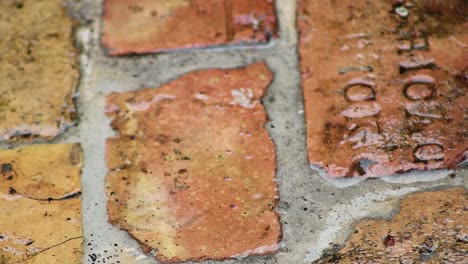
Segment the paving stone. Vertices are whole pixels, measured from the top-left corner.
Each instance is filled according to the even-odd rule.
[[[468,145],[466,130],[467,103],[468,35],[468,20],[466,14],[466,1],[452,1],[446,5],[440,5],[439,1],[395,1],[394,6],[388,1],[321,1],[303,0],[298,2],[298,25],[300,33],[300,54],[307,127],[308,153],[311,164],[325,170],[329,177],[374,177],[416,170],[455,168],[466,158]]]
[[[81,167],[81,149],[78,144],[72,145],[38,145],[29,147],[10,150],[4,150],[0,151],[0,157],[2,178],[0,180],[0,192],[4,193],[8,193],[11,188],[21,195],[38,199],[46,200],[50,198],[55,199],[60,199],[78,193],[81,187],[79,178]],[[47,157],[41,157],[43,152],[47,154]]]
[[[79,144],[58,144],[54,145],[38,145],[8,150],[0,150],[0,161],[1,167],[0,182],[0,263],[81,263],[82,249],[80,178],[82,163],[82,152]]]
[[[6,0],[0,2],[0,78],[2,82],[0,89],[0,140],[6,140],[17,137],[39,136],[48,138],[53,137],[61,133],[72,124],[76,114],[73,98],[78,80],[79,72],[77,64],[77,52],[74,47],[73,32],[74,23],[68,16],[62,0],[46,0],[42,1],[26,0]]]
[[[123,93],[111,93],[108,97],[108,116],[112,118],[112,127],[119,133],[118,137],[107,139],[107,165],[110,170],[107,179],[109,221],[127,231],[141,243],[147,252],[153,249],[159,253],[155,257],[160,261],[170,262],[211,259],[223,259],[253,254],[266,254],[276,252],[281,234],[278,216],[274,209],[278,196],[275,179],[276,162],[274,145],[263,127],[266,120],[266,113],[260,101],[272,79],[272,74],[262,62],[244,68],[227,70],[218,69],[197,71],[183,76],[159,88]]]
[[[355,230],[342,249],[326,256],[315,263],[466,263],[468,259],[468,202],[466,190],[462,188],[455,188],[442,191],[437,191],[415,194],[402,201],[400,205],[400,212],[390,220],[366,220],[355,224]]]
[[[104,0],[104,23],[102,41],[103,45],[111,55],[154,52],[186,48],[238,43],[263,43],[268,42],[270,38],[277,36],[277,26],[274,1],[270,0],[177,0],[170,1],[157,0]]]

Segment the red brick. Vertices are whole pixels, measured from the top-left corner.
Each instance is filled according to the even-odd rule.
[[[107,141],[107,164],[110,170],[107,177],[109,222],[127,231],[141,243],[146,250],[158,249],[157,260],[170,262],[211,259],[224,259],[245,254],[268,254],[277,251],[281,232],[277,214],[274,209],[278,196],[275,180],[276,161],[274,145],[263,127],[266,120],[266,113],[260,101],[272,79],[272,74],[264,64],[258,63],[244,68],[228,70],[204,70],[188,74],[159,88],[123,93],[113,93],[108,96],[108,114],[112,119],[112,126],[120,135]]]
[[[102,38],[103,45],[111,55],[116,55],[136,53],[145,53],[195,47],[203,47],[217,45],[237,43],[264,43],[277,35],[277,24],[276,20],[274,2],[270,0],[174,0],[170,1],[156,0],[104,0],[104,30]]]
[[[458,3],[457,8],[445,8],[444,12],[452,12],[448,18],[435,15],[427,7],[428,1],[416,1],[414,6],[403,7],[384,1],[315,1],[303,0],[298,2],[298,23],[300,34],[300,54],[307,127],[307,139],[310,163],[324,169],[330,177],[373,177],[416,170],[454,168],[466,158],[467,149],[466,130],[467,85],[465,80],[468,58],[468,23],[458,12],[463,1],[451,1],[452,5]],[[410,14],[405,18],[405,11]]]

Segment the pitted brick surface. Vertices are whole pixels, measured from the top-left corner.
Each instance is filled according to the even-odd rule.
[[[74,23],[67,14],[66,7],[61,0],[45,0],[41,1],[29,0],[6,0],[0,2],[0,116],[0,140],[8,140],[13,138],[37,136],[48,138],[52,138],[62,133],[65,129],[73,124],[77,114],[73,100],[79,74],[77,55],[74,45]]]
[[[375,177],[417,170],[454,168],[466,158],[467,144],[466,125],[467,97],[466,70],[468,66],[468,22],[465,16],[460,16],[459,12],[465,1],[450,1],[456,8],[442,8],[447,16],[435,15],[431,1],[415,1],[410,5],[404,1],[396,1],[394,6],[388,1],[323,1],[303,0],[298,3],[298,23],[300,34],[299,46],[305,103],[309,157],[311,164],[320,167],[326,171],[329,177]]]
[[[233,43],[263,43],[268,42],[270,38],[277,36],[277,25],[274,2],[270,0],[142,0],[104,0],[104,25],[102,43],[111,55],[138,53],[145,53],[195,47],[201,47]]]
[[[274,146],[263,126],[266,120],[266,114],[260,101],[272,79],[272,73],[261,62],[244,68],[227,70],[203,70],[185,75],[157,89],[145,89],[137,92],[113,93],[108,96],[108,114],[112,119],[112,127],[120,133],[119,137],[109,139],[107,143],[107,164],[110,170],[107,179],[109,221],[127,231],[148,250],[154,249],[158,251],[156,258],[161,261],[172,262],[192,260],[223,259],[255,254],[269,254],[277,251],[281,230],[277,214],[274,210],[278,197],[275,179],[276,164]]]
[[[402,201],[400,205],[400,212],[390,220],[365,220],[355,225],[355,230],[343,248],[337,252],[328,255],[315,263],[464,263],[468,261],[468,212],[467,208],[468,202],[466,190],[462,188],[453,189],[415,194]]]
[[[81,169],[83,165],[81,147],[77,144],[56,144],[52,145],[39,145],[6,150],[0,150],[0,162],[1,166],[0,183],[0,263],[16,263],[39,264],[47,263],[56,264],[68,263],[73,264],[81,263],[82,249],[81,201],[80,194],[81,188],[80,179]]]

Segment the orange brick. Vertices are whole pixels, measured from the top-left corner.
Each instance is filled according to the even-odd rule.
[[[145,89],[141,91],[122,93],[113,93],[108,96],[108,114],[112,119],[112,127],[119,133],[118,137],[109,139],[107,145],[107,161],[110,171],[107,178],[109,221],[127,231],[140,242],[147,251],[155,248],[158,252],[156,259],[168,262],[211,259],[224,259],[243,255],[276,253],[281,234],[278,216],[274,209],[278,196],[275,179],[276,162],[274,145],[263,127],[266,120],[266,113],[260,101],[272,79],[272,74],[264,64],[258,63],[244,68],[229,70],[204,70],[188,74],[157,89]]]
[[[453,169],[466,158],[468,144],[466,138],[466,72],[468,68],[468,25],[455,9],[446,8],[451,15],[442,18],[432,13],[425,4],[429,1],[416,1],[414,6],[393,6],[387,1],[325,1],[303,0],[298,2],[298,23],[300,34],[299,46],[307,127],[307,138],[309,159],[312,165],[320,167],[326,171],[329,177],[375,177],[414,170]]]
[[[270,0],[173,0],[169,1],[159,0],[104,0],[104,31],[102,39],[103,45],[111,55],[154,52],[195,47],[203,47],[217,45],[237,43],[264,43],[277,35],[277,24],[276,20],[274,2]]]
[[[55,145],[38,145],[8,150],[0,150],[0,259],[0,263],[65,263],[76,264],[81,263],[82,253],[81,200],[79,194],[81,190],[80,177],[82,165],[82,152],[79,144],[57,144]]]
[[[74,23],[69,16],[62,0],[45,0],[41,1],[29,0],[22,1],[0,1],[0,26],[1,30],[0,45],[0,78],[2,82],[0,86],[0,140],[8,140],[14,138],[36,136],[52,138],[63,132],[66,128],[72,125],[77,114],[73,99],[79,76],[79,70],[76,50],[74,46],[73,29]]]

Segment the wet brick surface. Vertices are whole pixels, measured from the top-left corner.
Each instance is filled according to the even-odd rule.
[[[123,263],[154,264],[162,261],[199,260],[203,263],[283,263],[336,262],[343,262],[384,263],[391,260],[464,262],[466,230],[459,227],[465,216],[467,171],[463,169],[466,145],[467,29],[466,0],[371,1],[245,1],[192,1],[66,0],[66,8],[59,0],[6,0],[0,2],[0,129],[1,133],[0,218],[0,264],[30,258],[24,263],[81,263]],[[84,160],[79,147],[69,142],[81,142]],[[73,24],[67,13],[80,24]],[[330,102],[336,107],[326,111]],[[396,172],[404,174],[381,177]]]
[[[468,39],[468,26],[466,18],[460,18],[454,10],[452,20],[447,20],[431,13],[422,1],[414,1],[411,5],[397,4],[393,6],[390,2],[376,1],[369,3],[365,1],[348,2],[312,1],[300,1],[298,8],[298,22],[300,33],[299,45],[307,127],[307,136],[310,162],[326,171],[329,177],[376,177],[417,170],[456,168],[467,156],[466,113],[467,106],[466,83],[462,80],[468,66],[468,47],[464,44]]]

